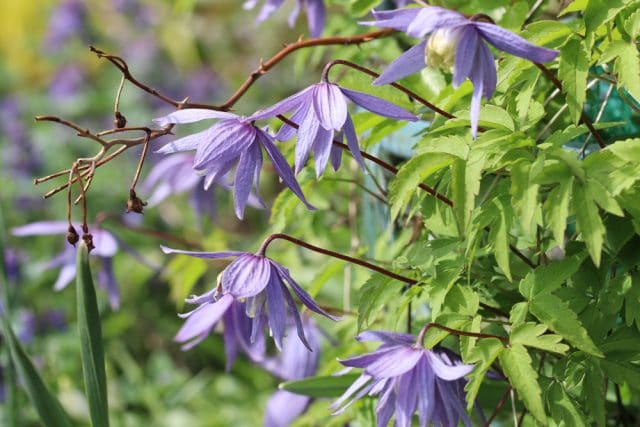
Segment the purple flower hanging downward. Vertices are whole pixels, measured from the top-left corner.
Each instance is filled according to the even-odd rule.
[[[477,134],[481,97],[491,98],[495,90],[497,78],[494,59],[485,41],[503,51],[513,55],[541,63],[551,61],[558,55],[558,51],[533,45],[523,38],[494,24],[468,18],[457,12],[433,6],[372,13],[377,20],[361,24],[392,28],[404,32],[413,37],[422,38],[428,34],[432,34],[429,38],[408,50],[395,60],[390,65],[374,83],[378,85],[390,83],[417,72],[426,66],[440,68],[453,73],[453,84],[456,88],[469,77],[474,87],[470,110],[471,128],[474,139]]]
[[[333,145],[334,133],[343,132],[346,137],[348,146],[356,161],[364,168],[363,163],[353,122],[348,112],[347,105],[349,100],[376,114],[393,119],[415,121],[417,117],[404,109],[377,97],[344,88],[336,84],[328,82],[319,82],[285,99],[271,107],[257,112],[247,120],[258,120],[272,117],[292,111],[291,120],[299,125],[295,156],[295,169],[297,174],[305,164],[312,150],[315,157],[316,175],[320,178],[331,156],[333,168],[337,170],[340,164],[341,150]],[[276,136],[279,141],[289,140],[296,132],[291,126],[284,124]]]
[[[436,427],[446,427],[457,426],[460,420],[467,426],[471,425],[465,409],[464,386],[466,382],[463,377],[473,371],[473,366],[462,364],[458,356],[444,350],[430,350],[416,344],[416,339],[413,335],[378,331],[368,331],[362,333],[356,338],[360,341],[380,341],[384,343],[374,352],[340,361],[346,367],[364,369],[363,373],[331,407],[337,410],[334,414],[341,413],[354,402],[366,395],[379,397],[376,409],[377,427],[386,427],[395,412],[395,425],[399,427],[411,427],[414,412],[418,411],[419,425],[425,427],[432,423]]]
[[[319,37],[323,30],[325,22],[325,11],[324,0],[296,0],[296,4],[295,8],[289,17],[288,22],[289,26],[293,27],[302,8],[305,7],[306,11],[310,35],[313,37]],[[257,18],[257,22],[262,22],[269,18],[276,10],[282,6],[285,0],[265,0]],[[242,5],[246,9],[253,9],[257,4],[259,0],[248,0]]]
[[[120,307],[120,294],[113,270],[113,258],[119,248],[118,240],[108,231],[95,226],[89,225],[93,239],[94,249],[89,253],[93,257],[97,257],[101,262],[101,269],[98,275],[97,281],[100,286],[107,291],[111,307],[114,311]],[[66,244],[64,250],[51,260],[45,264],[44,269],[50,269],[60,267],[59,275],[54,285],[56,291],[64,289],[74,278],[76,274],[76,251],[74,247]],[[40,221],[13,228],[12,235],[22,237],[40,235],[65,235],[68,231],[68,223],[61,221]],[[81,229],[80,225],[76,225],[75,229]]]
[[[158,152],[165,154],[192,150],[196,150],[193,167],[199,173],[205,176],[204,184],[205,190],[230,172],[232,167],[237,164],[233,183],[234,191],[234,205],[236,214],[241,220],[253,186],[258,191],[260,174],[263,160],[262,149],[264,149],[271,160],[276,171],[285,184],[301,199],[309,209],[314,209],[306,200],[298,183],[286,160],[275,146],[273,137],[265,131],[254,126],[249,118],[243,118],[231,113],[202,109],[184,109],[154,120],[159,125],[190,123],[206,119],[220,119],[217,123],[203,131],[174,141],[162,147]]]
[[[338,320],[319,307],[307,292],[294,281],[286,268],[265,256],[242,252],[195,252],[178,250],[162,247],[164,253],[178,253],[200,258],[215,259],[237,257],[221,274],[217,287],[200,296],[190,298],[187,302],[201,305],[185,316],[187,320],[176,336],[176,341],[183,342],[194,340],[196,345],[209,334],[214,326],[233,304],[242,301],[245,305],[245,316],[252,319],[250,342],[255,342],[256,337],[262,332],[264,326],[268,326],[277,348],[281,350],[287,324],[288,313],[293,319],[300,339],[310,351],[311,347],[306,338],[302,321],[295,302],[287,285],[291,288],[299,300],[310,310],[334,320]]]

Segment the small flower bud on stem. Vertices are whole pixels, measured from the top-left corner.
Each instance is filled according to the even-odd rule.
[[[127,118],[118,111],[115,111],[115,117],[113,122],[116,128],[121,129],[125,127],[127,123]]]
[[[127,213],[132,211],[136,213],[142,214],[144,207],[148,204],[137,197],[135,190],[131,189],[130,192],[129,198],[127,202]]]
[[[76,245],[79,240],[79,235],[75,229],[72,225],[69,225],[68,230],[66,237],[68,243],[74,246]]]

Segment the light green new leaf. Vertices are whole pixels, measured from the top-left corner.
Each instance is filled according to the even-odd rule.
[[[554,421],[559,424],[562,422],[567,426],[578,427],[587,426],[585,417],[579,409],[578,405],[574,401],[557,381],[553,381],[545,393],[545,399]]]
[[[524,232],[528,236],[532,236],[535,228],[535,215],[538,208],[538,195],[539,185],[531,182],[530,177],[531,163],[525,160],[521,160],[513,165],[511,171],[511,194],[514,206]]]
[[[359,290],[358,317],[358,331],[364,327],[368,327],[375,319],[388,301],[398,297],[400,293],[401,287],[386,276],[379,274],[373,274]]]
[[[94,284],[91,273],[87,246],[83,243],[78,245],[76,286],[78,323],[80,340],[81,360],[86,393],[93,427],[108,427],[109,425],[105,366],[104,353],[102,342],[101,323],[100,314],[98,309]]]
[[[573,38],[561,48],[560,53],[559,77],[562,82],[572,120],[576,124],[579,120],[583,110],[583,105],[586,98],[586,87],[589,64],[589,54],[583,42],[579,39]]]
[[[615,156],[624,161],[633,163],[637,164],[640,163],[640,138],[633,138],[635,139],[619,140],[614,143],[607,146],[603,151],[608,151],[612,152]]]
[[[614,70],[618,77],[619,84],[624,88],[638,101],[640,101],[640,60],[638,48],[634,43],[625,43],[620,49],[619,55],[614,64]]]
[[[624,28],[631,38],[633,42],[640,33],[640,9],[638,9],[627,18],[624,24]]]
[[[412,158],[400,168],[395,178],[391,183],[389,187],[389,198],[391,205],[391,217],[396,218],[402,209],[406,207],[419,184],[423,182],[428,177],[442,169],[447,167],[452,164],[455,158],[449,154],[431,153],[426,153]]]
[[[567,224],[567,218],[569,215],[569,205],[570,197],[573,186],[573,177],[569,176],[550,192],[544,205],[545,220],[551,229],[555,240],[559,245],[564,246],[564,237]]]
[[[587,179],[587,186],[589,194],[597,204],[604,210],[614,215],[622,217],[624,216],[624,212],[616,200],[611,196],[606,188],[598,181],[594,179]]]
[[[546,417],[543,404],[540,385],[538,382],[538,374],[532,365],[532,361],[525,347],[520,344],[516,344],[501,351],[499,355],[499,359],[504,372],[510,383],[518,393],[518,397],[522,400],[527,408],[536,419],[543,424],[546,424]]]
[[[279,389],[288,391],[293,393],[318,398],[335,398],[341,396],[346,390],[361,374],[347,374],[339,376],[321,376],[308,378],[282,383],[279,385]]]
[[[526,319],[528,312],[528,302],[521,302],[513,305],[510,311],[509,321],[514,328],[520,324],[524,323]]]
[[[593,261],[596,266],[600,265],[601,254],[604,237],[606,231],[596,203],[591,196],[583,184],[578,183],[574,186],[573,199],[573,209],[576,215],[576,220],[577,230],[581,233],[581,238],[585,243]]]
[[[472,350],[469,358],[467,362],[475,365],[474,370],[466,377],[470,380],[465,387],[467,406],[467,410],[471,410],[475,403],[478,392],[480,387],[484,381],[486,373],[491,367],[495,360],[503,350],[504,346],[497,338],[480,339]]]
[[[562,16],[568,13],[575,12],[584,11],[587,6],[589,0],[572,0],[558,15],[558,17]]]
[[[496,261],[503,272],[510,282],[512,280],[510,268],[509,255],[509,233],[511,226],[513,214],[511,207],[502,198],[497,198],[492,201],[498,209],[499,214],[496,220],[491,227],[490,235],[490,239],[493,243]]]
[[[460,259],[456,259],[454,260],[448,260],[440,262],[436,267],[436,274],[429,282],[428,292],[429,296],[429,304],[432,316],[435,320],[439,315],[446,296],[453,286],[462,271],[463,265]]]
[[[581,350],[594,356],[603,357],[602,353],[593,342],[586,330],[578,319],[576,313],[572,311],[566,303],[558,297],[549,293],[543,293],[535,296],[530,303],[530,312],[543,323],[555,332],[561,335],[571,344]]]
[[[457,160],[452,164],[451,179],[452,196],[454,204],[454,212],[461,236],[465,236],[472,212],[475,207],[475,199],[479,192],[483,168],[485,163],[485,156],[480,150],[472,150],[467,161]]]

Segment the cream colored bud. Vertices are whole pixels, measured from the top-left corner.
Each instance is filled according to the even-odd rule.
[[[453,72],[455,60],[455,54],[457,46],[461,33],[460,28],[441,28],[432,33],[426,45],[425,52],[425,62],[430,67],[446,71]]]

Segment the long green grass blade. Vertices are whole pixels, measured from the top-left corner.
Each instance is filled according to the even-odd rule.
[[[95,289],[91,273],[87,246],[82,242],[78,247],[76,284],[77,298],[77,312],[81,349],[81,355],[86,394],[88,399],[91,419],[94,427],[108,427],[109,423],[104,353],[102,342],[101,321],[97,303]]]

